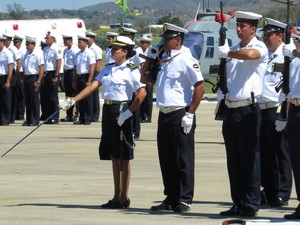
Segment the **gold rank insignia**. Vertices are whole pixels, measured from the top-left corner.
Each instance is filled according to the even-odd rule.
[[[126,65],[132,69],[135,69],[139,67],[134,65],[135,64],[129,63]]]
[[[194,64],[193,67],[195,70],[196,71],[200,72],[200,69],[198,64]]]

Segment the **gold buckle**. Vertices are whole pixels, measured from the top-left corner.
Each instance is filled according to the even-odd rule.
[[[104,103],[107,105],[112,105],[112,102],[114,101],[106,99],[105,98]]]

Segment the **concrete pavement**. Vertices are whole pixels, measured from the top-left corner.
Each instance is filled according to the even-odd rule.
[[[8,154],[0,160],[0,225],[94,225],[98,224],[109,225],[122,224],[127,225],[144,224],[148,225],[187,224],[218,225],[227,218],[220,217],[218,213],[229,208],[231,204],[224,146],[221,131],[221,122],[214,120],[214,114],[215,102],[204,101],[197,110],[196,146],[195,197],[190,213],[176,214],[172,212],[160,212],[154,213],[149,211],[150,206],[158,203],[164,199],[162,182],[158,160],[156,144],[157,115],[159,111],[154,107],[152,123],[142,124],[141,140],[136,142],[135,158],[132,162],[132,175],[130,187],[131,204],[129,209],[117,210],[102,209],[99,205],[111,199],[113,194],[111,162],[98,161],[98,148],[101,129],[101,123],[93,123],[89,126],[80,125],[76,126],[71,123],[61,123],[57,125],[43,125]],[[282,220],[284,214],[291,213],[298,203],[293,190],[289,206],[282,208],[264,208],[260,210],[255,220],[261,220],[260,223],[254,222],[248,224],[266,224],[268,219],[275,224],[300,224],[300,221],[292,223]],[[22,127],[22,121],[17,121],[17,123],[0,128],[1,135],[0,148],[1,155],[33,129],[33,127]],[[65,117],[65,112],[61,111],[61,117]]]

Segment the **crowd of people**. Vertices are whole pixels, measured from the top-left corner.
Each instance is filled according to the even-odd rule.
[[[134,139],[140,139],[140,122],[151,122],[152,96],[153,84],[156,88],[156,105],[159,110],[157,137],[158,154],[164,189],[165,198],[160,204],[150,207],[151,211],[170,210],[179,213],[189,211],[193,201],[194,189],[194,139],[196,124],[196,112],[204,93],[204,81],[198,60],[193,57],[189,48],[183,46],[184,35],[188,30],[165,22],[163,35],[163,47],[150,46],[151,37],[144,35],[139,36],[140,47],[135,48],[135,30],[125,27],[120,34],[107,32],[106,64],[100,71],[102,51],[95,43],[95,33],[87,31],[86,36],[78,36],[78,48],[72,44],[72,36],[62,36],[67,47],[62,55],[55,45],[55,35],[49,32],[46,38],[47,47],[42,52],[36,48],[36,39],[32,37],[25,37],[27,51],[24,55],[10,50],[9,36],[0,37],[0,80],[2,87],[0,94],[1,98],[1,125],[8,125],[19,115],[11,116],[18,103],[12,104],[13,96],[18,96],[17,87],[14,95],[11,86],[15,86],[21,73],[23,74],[19,82],[24,85],[26,108],[26,118],[24,125],[37,125],[39,121],[51,117],[47,123],[52,124],[58,123],[58,77],[63,58],[64,79],[67,99],[59,106],[66,111],[67,117],[61,120],[86,125],[99,120],[99,86],[103,86],[102,95],[104,101],[102,117],[102,131],[99,154],[101,160],[111,160],[114,184],[113,198],[101,206],[105,208],[126,208],[130,207],[129,189],[131,169],[130,162],[134,157]],[[256,35],[257,27],[262,15],[250,12],[237,11],[235,15],[237,22],[236,33],[241,42],[230,48],[227,41],[219,49],[219,57],[226,60],[226,68],[228,92],[224,93],[218,89],[217,98],[225,101],[225,114],[222,126],[222,132],[225,144],[231,197],[233,204],[229,210],[219,212],[222,217],[255,217],[261,206],[282,207],[287,205],[291,194],[293,173],[298,201],[300,201],[300,167],[298,163],[300,140],[300,70],[300,51],[296,41],[284,39],[288,25],[270,18],[264,18],[263,37],[260,41]],[[290,71],[289,93],[276,88],[286,71],[277,71],[275,65],[289,61]],[[147,75],[152,59],[157,59],[160,65],[155,79]],[[284,219],[300,219],[300,203],[293,214],[284,215]],[[41,103],[42,115],[38,115]],[[288,115],[282,117],[282,111]],[[139,57],[142,53],[147,57]]]

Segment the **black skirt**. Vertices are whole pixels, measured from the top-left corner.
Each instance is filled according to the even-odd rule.
[[[121,106],[116,104],[114,105],[109,105],[103,104],[102,123],[102,132],[101,139],[99,147],[99,155],[101,160],[111,160],[110,155],[117,159],[130,160],[134,159],[134,144],[132,130],[132,117],[126,120],[121,128],[117,123],[117,119],[119,115],[119,111]],[[125,136],[125,140],[121,141],[120,138],[120,134],[121,130],[123,131]],[[125,109],[129,106],[123,106],[123,112]]]

